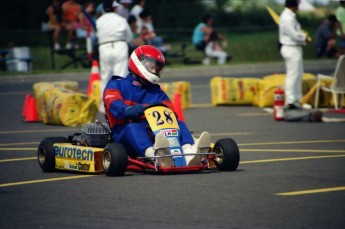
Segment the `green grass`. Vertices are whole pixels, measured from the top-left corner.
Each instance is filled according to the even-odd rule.
[[[239,29],[235,31],[227,31],[225,34],[228,39],[228,47],[225,49],[227,53],[233,57],[229,64],[254,63],[277,62],[282,61],[282,58],[278,49],[278,27],[273,27],[271,28],[254,28],[251,30],[246,30],[244,31]],[[185,36],[180,36],[184,43],[188,44],[187,49],[187,56],[194,60],[199,60],[203,58],[203,54],[199,51],[196,51],[190,41],[190,36],[183,35]],[[316,59],[314,52],[313,44],[309,44],[303,48],[305,60],[311,60]],[[178,50],[181,42],[177,42],[172,45],[174,51]],[[307,29],[312,36],[315,32],[315,28],[312,27]],[[177,65],[181,62],[176,62]],[[175,65],[171,65],[172,68]],[[215,64],[215,61],[212,63]],[[167,36],[169,37],[169,33]],[[172,61],[172,63],[176,63]]]
[[[254,29],[251,31],[229,31],[225,34],[228,38],[228,46],[226,50],[233,58],[229,64],[254,63],[277,62],[282,61],[277,45],[278,39],[278,29],[276,27],[268,29]],[[35,40],[35,45],[30,47],[33,60],[33,70],[31,74],[55,72],[70,72],[89,71],[89,68],[84,68],[79,65],[76,69],[73,65],[63,70],[59,68],[71,59],[65,56],[55,54],[55,61],[56,69],[52,71],[51,64],[50,50],[46,40],[47,38],[45,33],[40,39],[44,40],[41,42]],[[169,32],[161,35],[168,37],[172,48],[172,52],[178,51],[183,43],[187,44],[186,53],[187,57],[192,60],[201,60],[203,56],[202,52],[196,51],[192,44],[191,45],[190,33],[182,32]],[[314,53],[312,43],[304,48],[304,59],[309,60],[316,59]],[[167,59],[170,63],[169,67],[179,67],[183,65],[182,59],[180,58]],[[0,71],[0,76],[7,75],[18,74]],[[311,35],[315,33],[315,28],[309,28],[308,30]]]

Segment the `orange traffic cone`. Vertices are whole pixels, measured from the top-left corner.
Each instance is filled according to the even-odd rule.
[[[93,81],[98,80],[100,80],[99,67],[98,61],[96,60],[95,59],[92,63],[91,73],[90,76],[88,88],[87,95],[90,96],[92,92],[92,85]]]
[[[30,97],[32,97],[28,94],[26,94],[23,107],[22,114],[21,115],[25,117],[26,115],[27,110],[29,103]]]
[[[184,117],[183,110],[181,102],[181,95],[179,93],[175,93],[174,95],[173,104],[175,111],[177,114],[177,116],[178,120],[183,121],[185,121]]]
[[[36,106],[36,102],[35,98],[30,96],[28,105],[25,117],[25,122],[34,122],[39,121],[38,113],[37,110]]]

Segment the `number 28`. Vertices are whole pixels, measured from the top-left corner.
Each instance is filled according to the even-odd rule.
[[[156,122],[157,126],[162,125],[164,125],[166,121],[168,124],[172,124],[173,123],[173,119],[171,118],[171,114],[168,110],[164,110],[164,112],[162,112],[164,117],[163,118],[161,113],[157,111],[153,111],[152,114],[155,119],[156,117]]]

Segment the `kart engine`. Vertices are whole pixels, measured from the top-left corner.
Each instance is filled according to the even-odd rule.
[[[69,139],[72,144],[84,146],[99,147],[104,147],[107,143],[111,142],[111,130],[108,124],[107,123],[103,123],[96,120],[96,122],[94,123],[87,123],[83,125],[81,129],[82,133],[75,133],[74,135],[70,136],[69,135]]]

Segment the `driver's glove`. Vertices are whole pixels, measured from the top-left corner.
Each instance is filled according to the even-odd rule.
[[[125,111],[126,118],[131,119],[139,119],[144,113],[145,107],[141,104],[135,104],[137,105],[127,107]]]

